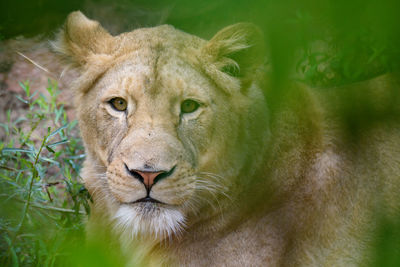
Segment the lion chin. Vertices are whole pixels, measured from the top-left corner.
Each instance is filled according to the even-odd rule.
[[[170,207],[163,207],[158,204],[150,202],[143,202],[145,203],[128,204],[124,204],[119,207],[113,218],[114,222],[114,230],[118,231],[124,236],[133,240],[139,237],[152,238],[156,240],[161,240],[174,235],[179,235],[185,226],[185,218],[181,212],[178,209]]]

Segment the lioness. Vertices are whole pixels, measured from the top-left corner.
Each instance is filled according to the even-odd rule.
[[[266,93],[261,89],[263,55],[261,33],[251,24],[236,24],[223,29],[208,41],[167,26],[139,29],[113,37],[95,21],[90,20],[79,12],[72,12],[54,44],[55,49],[82,73],[72,86],[76,96],[76,108],[87,157],[82,172],[84,182],[94,201],[87,229],[89,238],[102,237],[115,237],[127,255],[139,250],[144,263],[192,266],[342,266],[366,264],[370,261],[369,247],[375,227],[374,212],[381,207],[388,214],[398,210],[400,141],[398,124],[379,123],[357,136],[357,142],[349,141],[341,122],[334,116],[342,103],[333,97],[336,91],[324,94],[299,85],[289,86],[278,105],[268,98],[268,81],[264,85]],[[381,85],[377,85],[362,92],[372,92]]]

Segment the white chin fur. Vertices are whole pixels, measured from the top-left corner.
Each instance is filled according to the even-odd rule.
[[[119,231],[124,237],[133,239],[139,236],[153,237],[156,240],[160,240],[180,233],[184,226],[185,219],[182,213],[178,210],[171,207],[161,207],[153,203],[139,203],[135,205],[121,205],[114,216],[115,230]]]

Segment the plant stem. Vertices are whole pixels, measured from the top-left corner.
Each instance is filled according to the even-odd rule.
[[[30,131],[23,142],[20,146],[22,148],[24,147],[27,142],[30,138],[32,134],[36,129],[42,120],[43,119],[39,119],[39,120],[35,122],[32,126]]]
[[[30,206],[31,207],[48,210],[53,211],[61,212],[66,213],[71,213],[75,214],[76,212],[75,210],[62,208],[49,206],[44,206],[39,204],[33,203],[31,203]],[[16,198],[13,199],[19,202],[21,202],[26,204],[27,202],[23,200]],[[78,213],[82,215],[86,215],[86,213],[82,211],[78,211]],[[7,196],[9,195],[7,194],[0,194],[0,197]]]
[[[32,165],[32,175],[29,187],[27,200],[24,207],[22,216],[20,221],[17,226],[15,233],[12,239],[8,250],[8,254],[10,253],[12,245],[17,237],[17,236],[20,231],[26,217],[30,204],[32,191],[33,185],[34,180],[37,178],[38,174],[37,169],[36,171],[36,166],[38,162],[40,154],[47,140],[49,134],[48,133],[44,139],[43,137],[43,140],[39,149],[36,155],[34,163]]]
[[[54,211],[66,213],[71,213],[75,214],[76,212],[76,211],[69,209],[54,207],[43,206],[35,204],[31,204],[30,206],[36,208],[44,209]],[[82,211],[78,211],[79,214],[86,215],[86,213]]]

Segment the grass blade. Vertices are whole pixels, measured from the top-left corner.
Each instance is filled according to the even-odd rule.
[[[46,145],[49,147],[51,147],[67,143],[70,141],[67,139],[66,139],[53,143]]]
[[[12,262],[12,266],[15,267],[19,267],[19,263],[17,255],[13,246],[12,242],[8,236],[6,235],[4,235],[4,238],[9,246],[9,250],[11,254]]]
[[[26,104],[29,104],[29,101],[26,100],[17,95],[15,95],[16,98],[22,102]]]
[[[58,166],[60,166],[60,163],[52,159],[45,157],[39,157],[40,160],[52,163]]]
[[[23,149],[17,148],[5,148],[1,151],[2,153],[7,152],[12,152],[10,153],[14,152],[29,153],[31,154],[35,152],[32,150]]]
[[[65,124],[59,128],[54,131],[50,133],[47,139],[49,140],[49,139],[57,134],[68,126],[68,123]]]

